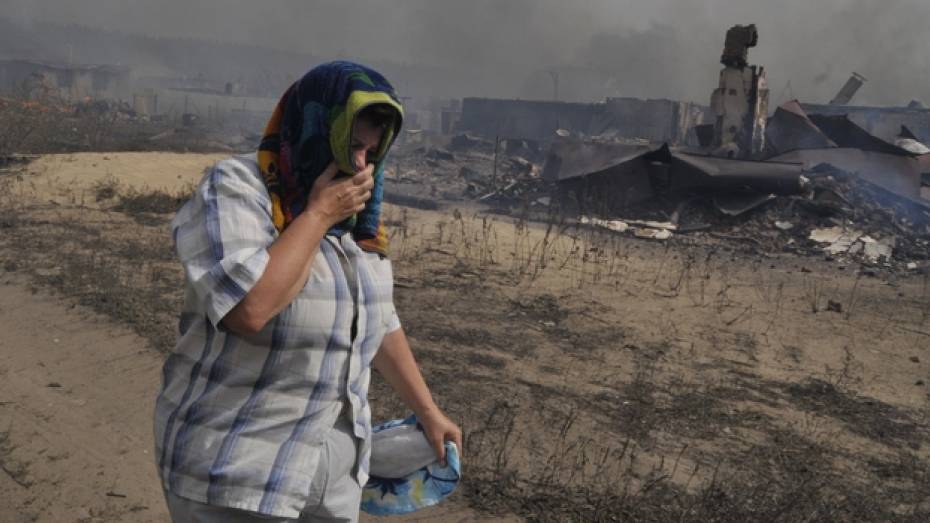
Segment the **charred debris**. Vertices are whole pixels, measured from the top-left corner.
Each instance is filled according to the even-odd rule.
[[[718,85],[712,90],[708,105],[665,99],[608,98],[594,103],[559,102],[557,84],[553,100],[405,98],[405,128],[389,161],[385,197],[392,202],[429,208],[478,202],[498,211],[544,220],[556,219],[661,241],[694,238],[733,243],[764,254],[788,252],[861,262],[871,266],[905,270],[925,268],[930,252],[930,110],[917,100],[904,107],[879,108],[850,105],[868,80],[855,72],[826,105],[790,101],[771,108],[765,68],[750,63],[750,50],[760,43],[755,25],[731,27],[725,34]],[[271,86],[200,77],[143,78],[120,66],[64,64],[31,60],[0,60],[0,134],[0,167],[15,160],[11,153],[141,150],[251,152],[257,147],[264,123],[277,101]]]
[[[930,112],[914,101],[908,108],[872,108],[847,105],[866,80],[855,72],[828,105],[786,102],[770,113],[765,69],[748,63],[748,51],[759,42],[755,26],[751,25],[732,27],[726,35],[719,82],[707,107],[665,100],[610,99],[600,104],[465,99],[458,123],[459,134],[439,144],[409,133],[395,158],[387,194],[389,199],[428,203],[437,199],[478,201],[492,205],[502,212],[525,212],[544,220],[556,215],[586,226],[662,241],[684,236],[736,243],[761,254],[791,253],[819,256],[840,263],[856,262],[875,270],[926,270],[930,249],[930,151],[925,144],[930,137]]]

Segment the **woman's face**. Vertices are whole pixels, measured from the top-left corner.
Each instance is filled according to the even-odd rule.
[[[356,172],[363,170],[368,164],[374,162],[374,157],[378,150],[383,134],[383,129],[374,125],[365,119],[356,119],[354,126],[352,140],[350,145],[352,162]]]

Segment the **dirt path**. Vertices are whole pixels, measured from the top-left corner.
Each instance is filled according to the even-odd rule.
[[[0,521],[93,521],[160,522],[168,519],[152,459],[151,415],[161,360],[144,342],[126,329],[115,327],[42,291],[34,293],[22,281],[5,275],[0,284],[0,463],[4,471],[0,476]]]
[[[151,415],[163,357],[131,331],[34,287],[15,275],[0,272],[0,469],[0,523],[39,522],[127,522],[140,523],[169,521],[152,457]],[[406,521],[470,522],[484,520],[470,509],[453,502],[421,513]],[[362,521],[400,521],[400,518],[373,518],[363,517]]]

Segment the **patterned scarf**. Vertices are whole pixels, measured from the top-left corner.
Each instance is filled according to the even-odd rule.
[[[272,200],[274,225],[280,233],[304,210],[314,182],[333,161],[342,173],[357,174],[351,158],[351,146],[354,121],[359,112],[370,105],[383,104],[395,108],[398,116],[394,124],[385,129],[374,160],[374,186],[371,197],[363,211],[333,227],[328,234],[340,235],[349,231],[362,249],[387,256],[388,238],[381,219],[385,158],[401,127],[403,110],[392,87],[384,77],[369,68],[350,62],[339,61],[322,64],[312,69],[288,89],[278,103],[266,127],[258,152],[258,164]]]

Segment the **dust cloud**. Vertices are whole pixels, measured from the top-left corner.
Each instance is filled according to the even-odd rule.
[[[756,23],[760,32],[760,45],[750,53],[750,61],[767,67],[774,103],[793,98],[814,102],[827,102],[854,70],[870,79],[855,101],[860,104],[904,105],[912,99],[930,100],[930,87],[924,80],[930,71],[926,42],[930,36],[930,3],[920,0],[891,0],[880,4],[863,0],[788,0],[780,2],[713,0],[686,3],[674,0],[636,1],[591,0],[580,4],[554,0],[394,1],[279,0],[267,3],[242,0],[84,0],[2,0],[0,10],[7,36],[0,36],[0,58],[24,57],[97,63],[124,63],[145,74],[199,74],[263,81],[272,93],[315,63],[337,57],[361,60],[383,69],[406,95],[437,97],[488,96],[585,101],[614,96],[685,99],[706,103],[716,82],[724,33],[734,23]]]

